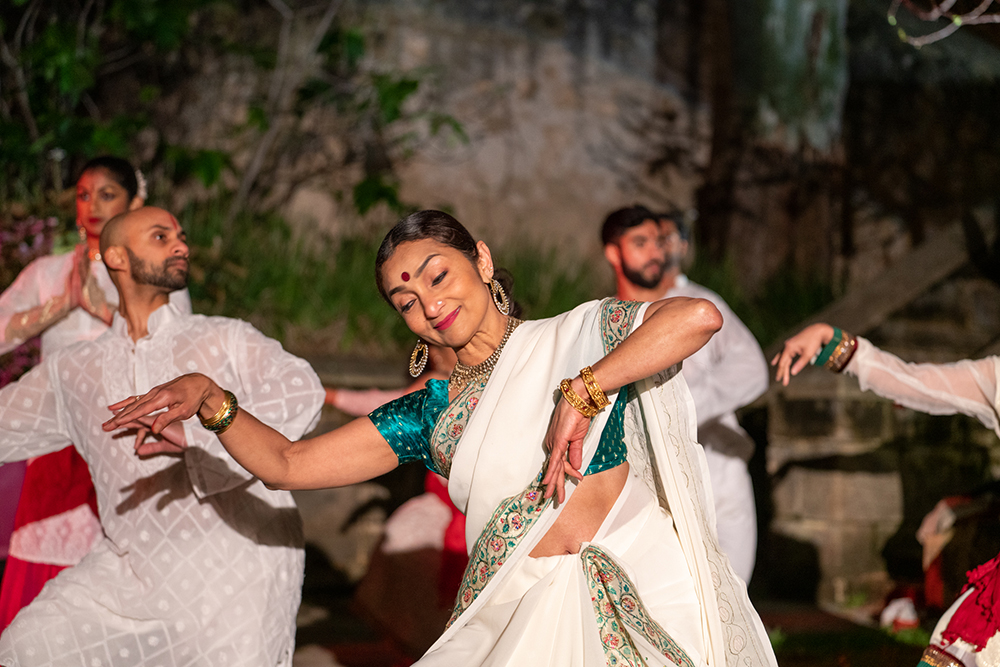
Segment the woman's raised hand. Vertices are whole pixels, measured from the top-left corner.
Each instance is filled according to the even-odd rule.
[[[68,278],[67,293],[70,298],[70,309],[78,306],[110,326],[114,313],[108,304],[105,293],[98,283],[96,277],[90,270],[91,259],[86,244],[81,244],[76,247],[73,263],[73,267]]]
[[[794,336],[786,340],[782,351],[772,359],[771,365],[777,367],[776,374],[776,380],[787,386],[792,376],[796,375],[809,364],[813,357],[832,339],[834,331],[831,325],[823,323],[818,323],[809,326]]]
[[[108,407],[115,415],[102,425],[105,431],[133,428],[141,430],[145,429],[155,435],[160,435],[169,424],[189,418],[197,413],[206,399],[216,393],[223,394],[211,379],[201,374],[195,373],[182,376],[152,389],[145,395],[127,398]]]
[[[547,468],[543,483],[547,488],[543,496],[547,498],[555,494],[559,504],[565,500],[565,481],[567,475],[582,481],[583,476],[579,469],[582,467],[582,453],[583,441],[588,432],[590,421],[568,403],[564,398],[560,398],[553,413],[545,439],[545,445],[550,454]]]

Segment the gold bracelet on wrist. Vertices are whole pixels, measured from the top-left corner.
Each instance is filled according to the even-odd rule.
[[[598,409],[587,403],[583,398],[578,395],[572,387],[570,379],[565,379],[560,382],[560,389],[563,396],[571,406],[587,418],[592,418],[598,414]]]
[[[210,425],[219,422],[229,407],[228,391],[227,393],[224,389],[224,399],[223,403],[217,412],[211,418],[202,418],[199,412],[199,419],[206,428]]]
[[[590,397],[597,410],[601,410],[611,404],[607,396],[596,380],[591,367],[587,366],[580,370],[580,376],[584,383]]]
[[[225,395],[225,401],[219,411],[209,419],[203,419],[199,413],[199,419],[203,427],[219,435],[226,431],[230,426],[238,411],[238,403],[234,394],[227,390],[223,390]]]
[[[831,354],[829,358],[824,365],[827,369],[837,373],[842,372],[852,357],[857,347],[857,338],[847,332],[843,332],[843,337]]]

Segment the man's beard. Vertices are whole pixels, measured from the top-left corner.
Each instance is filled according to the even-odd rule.
[[[188,272],[185,259],[183,269],[179,271],[171,271],[171,265],[183,261],[179,258],[173,257],[165,260],[159,270],[155,270],[146,262],[134,254],[130,249],[125,248],[130,260],[130,274],[135,283],[161,287],[173,291],[185,288],[187,284]]]
[[[635,269],[626,265],[622,265],[622,271],[625,277],[633,284],[644,289],[654,289],[659,285],[663,278],[665,271],[665,266],[663,262],[653,262],[647,263],[646,269],[656,269],[647,275],[644,275],[643,271]]]

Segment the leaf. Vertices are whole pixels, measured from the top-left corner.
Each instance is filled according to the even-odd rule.
[[[398,196],[398,188],[394,185],[386,182],[380,174],[368,176],[354,187],[353,193],[354,205],[359,214],[363,215],[380,202],[384,202],[394,211],[400,212],[403,208]]]
[[[419,88],[419,80],[402,77],[397,79],[389,75],[373,75],[373,81],[376,91],[382,121],[386,126],[399,119],[402,114],[402,107],[407,98]]]
[[[255,127],[262,132],[267,130],[270,123],[266,112],[262,106],[258,105],[251,105],[248,110],[247,126],[251,127]]]

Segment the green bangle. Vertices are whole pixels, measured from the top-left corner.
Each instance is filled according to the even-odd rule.
[[[812,363],[816,366],[823,366],[828,360],[842,340],[843,336],[841,329],[834,327],[834,332],[833,336],[816,358]]]

